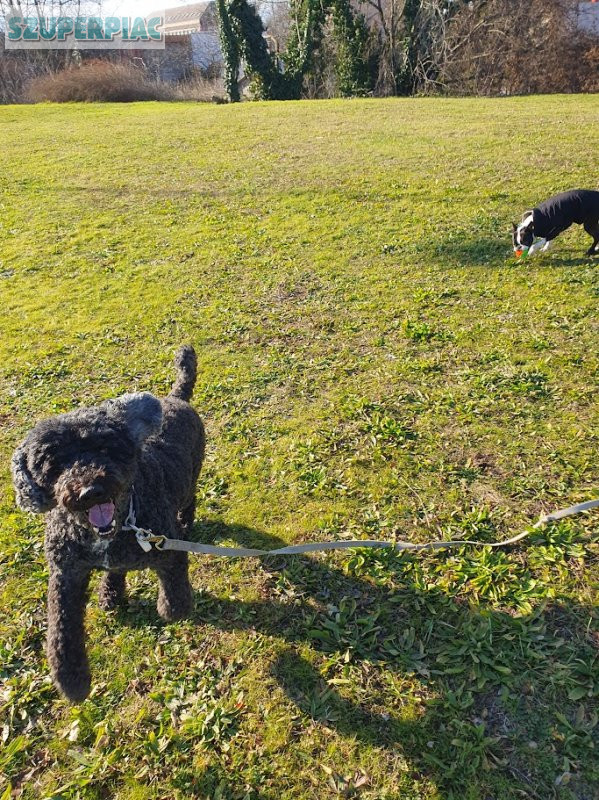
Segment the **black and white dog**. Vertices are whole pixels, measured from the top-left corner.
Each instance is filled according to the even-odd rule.
[[[512,223],[513,248],[517,256],[527,253],[531,255],[540,250],[544,252],[549,250],[554,239],[573,224],[582,224],[586,232],[593,237],[593,242],[586,254],[588,256],[599,255],[599,191],[576,189],[555,195],[523,215],[522,222],[518,225]]]

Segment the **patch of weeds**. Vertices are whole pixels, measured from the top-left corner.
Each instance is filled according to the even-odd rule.
[[[253,441],[256,435],[256,431],[255,427],[245,415],[235,415],[233,419],[226,423],[222,431],[222,435],[225,440],[233,442],[246,442]]]
[[[501,754],[501,746],[499,737],[487,735],[485,722],[473,723],[467,720],[452,719],[447,727],[447,734],[450,738],[450,747],[449,758],[447,762],[440,762],[447,771],[447,777],[449,784],[459,784],[465,771],[470,774],[475,774],[481,770],[489,770],[502,761]],[[424,760],[433,762],[438,761],[432,753],[425,751]]]
[[[574,715],[570,717],[559,711],[555,713],[556,724],[554,735],[561,751],[576,769],[580,767],[580,761],[595,757],[595,747],[596,729],[598,722],[598,716],[596,711],[587,712],[583,704],[579,704]]]
[[[401,569],[401,555],[391,548],[371,549],[362,548],[349,551],[343,558],[343,568],[347,574],[358,578],[367,577],[384,585],[389,582],[389,576],[392,571]]]
[[[385,408],[373,403],[364,403],[358,411],[358,417],[361,422],[361,429],[368,435],[371,442],[374,446],[382,444],[395,446],[403,444],[409,439],[414,438],[413,434],[407,430],[401,420],[389,413]]]
[[[599,697],[599,656],[596,654],[586,660],[579,658],[572,660],[569,670],[562,677],[562,682],[568,693],[568,699],[572,701],[577,701],[586,698],[590,699]]]
[[[434,329],[428,322],[412,320],[409,319],[404,322],[403,328],[405,336],[409,339],[418,343],[427,342],[431,342],[432,340],[445,341],[452,338],[448,332]]]
[[[347,396],[342,402],[340,406],[341,411],[347,419],[358,422],[358,431],[365,436],[372,447],[398,447],[415,438],[415,434],[405,424],[406,411],[399,403],[388,402],[384,404],[355,396]]]
[[[308,439],[307,441],[299,443],[292,448],[290,463],[295,472],[301,491],[305,493],[310,494],[326,487],[329,481],[329,477],[325,463],[327,454],[327,449],[322,440]]]
[[[441,475],[449,481],[455,481],[467,483],[471,483],[479,477],[481,473],[481,468],[477,465],[473,459],[469,458],[462,464],[448,463],[442,460],[433,466],[433,470]]]
[[[304,710],[311,719],[321,722],[328,723],[333,723],[339,718],[339,713],[335,706],[335,702],[330,701],[336,697],[335,689],[323,682],[311,693],[307,699]]]
[[[445,642],[442,650],[438,653],[432,674],[440,674],[446,677],[458,675],[480,691],[491,685],[505,683],[510,684],[516,679],[511,664],[512,655],[509,648],[501,647],[506,641],[504,632],[494,619],[481,617],[468,620],[461,626],[459,633],[454,634],[453,642]]]
[[[333,791],[336,795],[349,798],[359,796],[360,791],[366,789],[371,782],[367,774],[360,770],[357,771],[352,774],[341,774],[324,764],[320,765],[326,777],[325,779],[329,789]]]
[[[18,377],[22,389],[33,389],[43,387],[47,387],[55,381],[59,381],[71,376],[71,370],[63,360],[57,364],[37,365],[28,369],[23,371]]]
[[[444,305],[444,301],[451,300],[459,296],[459,292],[455,289],[437,290],[420,288],[413,292],[413,297],[414,301],[423,306],[431,306],[431,307]]]
[[[181,716],[182,723],[181,730],[184,735],[196,738],[204,747],[224,751],[229,750],[229,739],[237,733],[239,720],[243,706],[243,696],[241,692],[232,704],[214,703],[197,703],[184,709]]]
[[[32,666],[26,666],[19,669],[11,669],[12,676],[3,680],[3,687],[0,693],[0,711],[3,724],[2,734],[4,742],[34,727],[39,714],[47,707],[54,695],[54,690],[48,677]]]
[[[429,358],[421,358],[417,359],[410,360],[410,366],[412,370],[426,375],[429,374],[441,373],[443,370],[443,365],[439,359]]]
[[[203,474],[203,479],[199,488],[198,497],[207,511],[213,513],[221,509],[229,494],[229,482],[224,476],[215,474],[207,470]]]
[[[549,524],[531,536],[530,541],[531,545],[528,552],[527,561],[542,586],[548,584],[553,587],[567,582],[572,572],[573,567],[582,568],[587,558],[587,549],[584,542],[580,540],[580,532],[571,522],[565,522]],[[551,589],[547,594],[550,596],[555,592]]]
[[[151,696],[164,709],[157,717],[158,727],[154,732],[152,749],[159,751],[168,746],[177,732],[189,744],[190,740],[196,741],[204,747],[226,752],[229,740],[237,731],[238,721],[244,705],[242,691],[231,691],[231,682],[235,680],[242,666],[241,660],[234,660],[225,666],[215,666],[200,662],[178,680],[165,681]]]
[[[552,394],[548,376],[544,373],[533,369],[505,369],[491,373],[480,373],[474,378],[473,385],[478,389],[483,390],[486,395],[493,395],[500,398],[510,394],[521,395],[535,400],[547,398]]]
[[[477,601],[487,601],[504,606],[514,607],[523,612],[531,611],[531,602],[538,594],[538,582],[531,573],[503,552],[485,547],[478,550],[463,550],[458,558],[451,556],[439,562],[434,570],[438,579],[438,586],[448,593],[470,597]]]
[[[30,745],[29,739],[26,736],[20,735],[7,742],[3,742],[2,752],[0,752],[0,773],[4,773],[8,777],[16,773],[23,763]]]
[[[327,614],[318,617],[319,627],[313,627],[309,632],[310,638],[319,642],[323,648],[329,651],[341,651],[344,655],[344,660],[349,661],[354,657],[369,658],[376,657],[378,639],[381,629],[377,622],[380,612],[376,609],[368,610],[359,608],[355,600],[351,598],[343,597],[338,606],[330,605],[327,610]]]
[[[486,540],[494,540],[497,536],[497,529],[496,522],[488,508],[481,508],[473,507],[468,511],[464,512],[460,511],[455,511],[451,513],[450,521],[446,526],[442,528],[443,537],[450,539],[474,539],[482,543]]]
[[[551,349],[553,346],[552,342],[546,338],[540,337],[536,337],[532,339],[531,344],[532,349],[536,351],[543,351]]]

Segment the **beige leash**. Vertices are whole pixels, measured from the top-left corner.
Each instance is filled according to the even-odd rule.
[[[177,551],[225,557],[256,557],[303,554],[313,552],[352,548],[389,548],[398,551],[408,550],[412,551],[435,550],[446,548],[460,547],[465,545],[497,548],[511,545],[527,537],[535,530],[546,524],[599,507],[599,499],[587,501],[543,516],[529,529],[507,540],[490,543],[466,540],[435,541],[419,544],[402,541],[366,540],[346,540],[331,542],[297,544],[270,550],[216,546],[176,539],[171,539],[147,529],[140,528],[136,524],[132,497],[128,516],[123,526],[123,530],[133,530],[140,545],[144,551],[148,552],[154,548],[160,551]]]

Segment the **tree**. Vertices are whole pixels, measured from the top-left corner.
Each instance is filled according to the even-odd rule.
[[[337,57],[336,70],[339,86],[341,96],[356,96],[368,94],[372,87],[371,63],[372,59],[369,50],[369,31],[363,16],[354,13],[349,0],[332,0],[332,15],[334,27],[334,36],[337,47]]]
[[[380,46],[378,78],[376,90],[380,94],[409,95],[436,81],[444,58],[445,34],[448,22],[467,0],[359,0],[368,11],[369,18],[378,30]]]
[[[226,0],[217,0],[217,7],[219,19],[220,39],[224,62],[224,75],[225,87],[231,103],[240,101],[239,85],[240,51],[238,43],[238,34],[234,27],[234,19],[229,15]]]
[[[580,4],[575,0],[480,0],[474,5],[463,4],[450,21],[445,32],[445,56],[440,73],[440,81],[447,91],[463,94],[516,94],[562,92],[597,91],[599,87],[599,74],[591,69],[593,40],[577,27],[577,12]]]
[[[245,0],[218,0],[225,65],[226,87],[232,103],[240,98],[237,87],[233,88],[232,81],[238,75],[240,55],[245,62],[247,72],[253,75],[257,96],[263,99],[299,99],[305,77],[312,65],[313,56],[322,38],[322,28],[327,14],[332,14],[339,49],[338,74],[342,94],[365,94],[370,86],[367,49],[368,32],[364,21],[353,12],[349,0],[290,0],[290,31],[285,49],[280,55],[269,51],[264,35],[264,25],[256,9]]]

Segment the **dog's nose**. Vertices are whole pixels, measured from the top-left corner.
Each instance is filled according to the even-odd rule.
[[[89,502],[94,504],[105,497],[105,490],[100,484],[91,484],[93,485],[84,487],[79,493],[79,500],[83,502]]]

